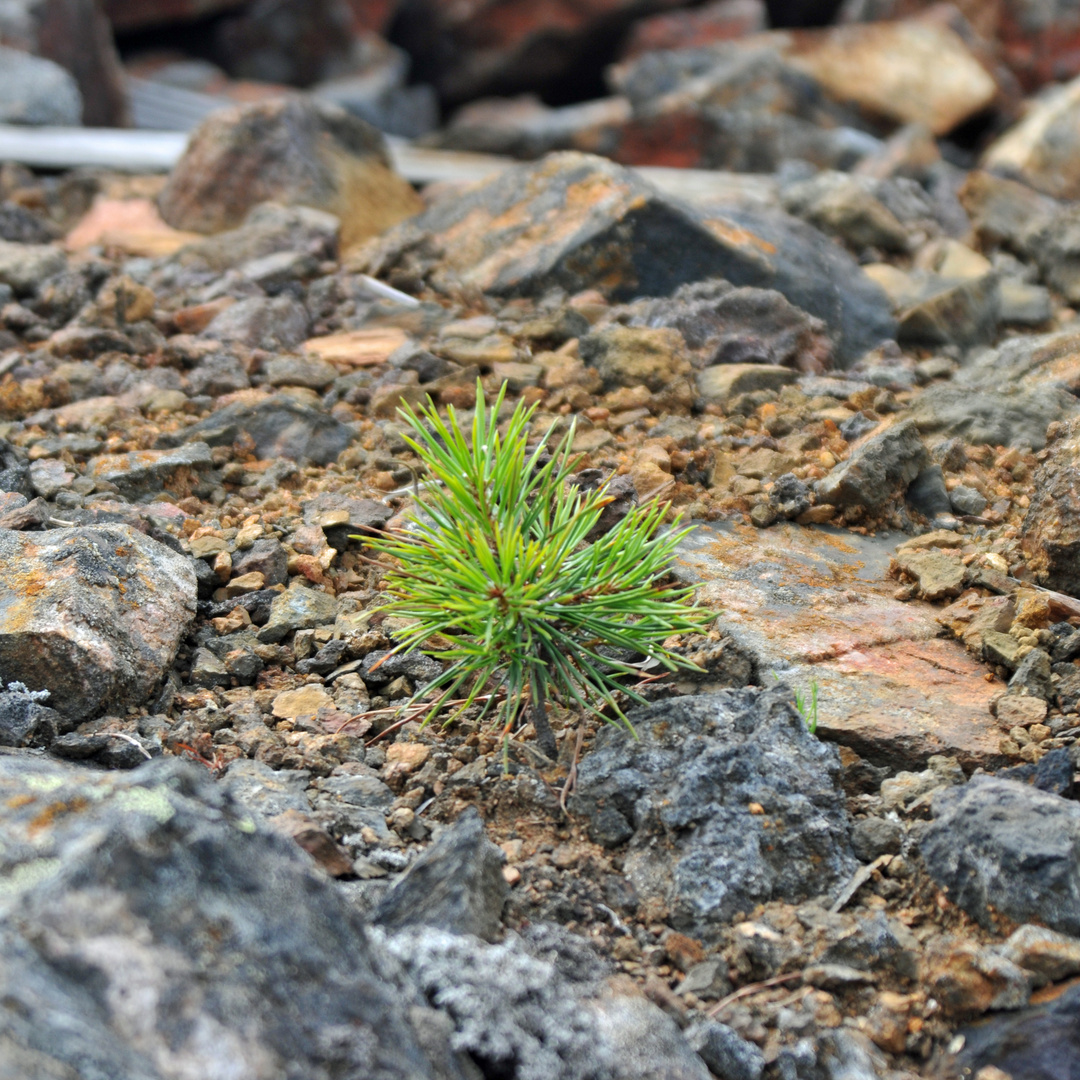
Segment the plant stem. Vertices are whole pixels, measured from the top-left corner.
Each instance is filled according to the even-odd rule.
[[[554,733],[548,721],[546,713],[546,702],[543,681],[532,674],[530,678],[532,691],[532,718],[534,727],[536,731],[536,741],[539,748],[547,757],[553,761],[557,760],[558,754],[557,745]]]

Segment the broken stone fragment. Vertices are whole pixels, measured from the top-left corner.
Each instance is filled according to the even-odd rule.
[[[1071,595],[1080,595],[1080,499],[1076,484],[1076,472],[1080,459],[1080,419],[1071,419],[1048,427],[1048,457],[1036,468],[1031,487],[1031,504],[1024,519],[1021,532],[1023,550],[1029,567],[1040,584]]]
[[[856,446],[850,457],[813,486],[819,501],[841,507],[861,508],[863,512],[870,514],[881,512],[905,493],[909,485],[928,463],[929,457],[913,421],[906,420],[889,427]]]

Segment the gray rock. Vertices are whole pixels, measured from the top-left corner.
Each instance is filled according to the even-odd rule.
[[[1029,388],[1009,385],[1007,374],[999,374],[999,390],[994,390],[938,383],[925,389],[907,414],[922,434],[962,438],[971,445],[1006,446],[1039,450],[1045,445],[1047,425],[1075,408],[1075,399],[1053,387]]]
[[[857,822],[852,830],[852,843],[855,853],[862,862],[869,863],[882,854],[898,854],[901,849],[904,832],[900,823],[889,819],[870,816]]]
[[[951,509],[954,513],[962,515],[978,516],[982,514],[988,504],[986,498],[975,489],[964,485],[959,485],[948,492]]]
[[[46,219],[16,203],[7,201],[0,203],[0,240],[24,244],[46,244],[56,238],[56,230],[47,223]],[[6,299],[0,294],[0,307],[11,300],[10,292]]]
[[[509,889],[501,873],[504,857],[499,849],[487,839],[481,818],[475,807],[470,807],[422,853],[383,899],[373,915],[373,921],[392,930],[408,926],[425,925],[459,934],[469,934],[493,942],[501,930],[501,912]]]
[[[255,444],[255,451],[260,459],[284,458],[292,461],[322,465],[331,463],[355,439],[355,432],[320,408],[301,404],[287,395],[279,394],[253,405],[240,402],[232,403],[186,429],[181,437],[167,435],[159,439],[158,446],[176,445],[180,441],[203,441],[212,446],[230,446],[241,433],[249,433]]]
[[[712,1073],[723,1080],[760,1080],[766,1061],[757,1046],[740,1037],[735,1031],[726,1025],[713,1020],[706,1020],[690,1027],[687,1032],[687,1040],[692,1048],[696,1051]]]
[[[974,1076],[987,1065],[999,1069],[1015,1080],[1053,1080],[1075,1076],[1077,1063],[1080,1059],[1080,987],[1073,986],[1050,1003],[1013,1013],[998,1014],[977,1025],[961,1030],[966,1044],[954,1064],[958,1070]]]
[[[928,454],[920,439],[915,424],[910,421],[902,421],[877,434],[855,448],[848,459],[834,468],[829,474],[814,485],[818,501],[844,507],[861,507],[868,513],[880,512],[904,493],[928,462]]]
[[[673,1019],[644,997],[610,996],[590,1002],[600,1040],[605,1043],[614,1061],[613,1080],[710,1080],[710,1074],[702,1059],[684,1037]]]
[[[189,393],[196,396],[203,395],[214,397],[248,388],[251,382],[246,371],[239,361],[229,354],[215,353],[202,360],[187,376]]]
[[[1069,303],[1080,302],[1080,216],[1075,207],[1068,207],[1056,215],[1036,236],[1030,245],[1031,251],[1038,263],[1047,284],[1062,294]]]
[[[1076,498],[1076,472],[1080,457],[1080,418],[1051,426],[1048,432],[1049,442],[1046,457],[1037,468],[1032,479],[1031,502],[1021,527],[1021,542],[1028,564],[1041,585],[1073,595],[1080,595],[1080,510]]]
[[[56,459],[41,459],[30,464],[29,469],[30,483],[35,493],[45,499],[53,499],[58,492],[69,487],[75,478],[75,474],[65,469],[63,461]]]
[[[134,1080],[164,1080],[174,1076],[261,1075],[266,1077],[352,1075],[392,1080],[464,1080],[454,1054],[445,1043],[441,1055],[426,1056],[410,1023],[410,1006],[424,1004],[407,982],[389,983],[390,958],[367,937],[358,916],[294,843],[260,826],[200,769],[174,761],[152,763],[133,773],[109,774],[23,757],[0,757],[0,803],[5,844],[0,856],[0,873],[6,886],[0,899],[0,991],[10,1006],[0,1016],[4,1063],[27,1076],[125,1077]],[[78,813],[54,813],[45,829],[35,826],[44,791],[51,804],[82,807]]]
[[[419,651],[390,653],[385,650],[377,650],[366,655],[360,669],[360,675],[367,682],[376,686],[380,686],[400,676],[405,676],[418,687],[437,677],[443,670],[439,662]]]
[[[1050,657],[1043,649],[1034,649],[1023,657],[1009,681],[1009,693],[1018,693],[1053,701],[1054,695]]]
[[[294,630],[309,629],[334,623],[337,611],[337,603],[333,597],[319,590],[298,584],[277,595],[271,605],[269,620],[258,632],[259,641],[265,643],[277,643]]]
[[[681,286],[671,297],[638,301],[623,308],[617,316],[631,326],[674,328],[681,333],[688,348],[708,365],[747,364],[781,365],[803,371],[821,370],[830,366],[833,344],[824,323],[796,307],[775,290],[752,288],[736,288],[721,278]]]
[[[49,245],[0,242],[0,284],[9,285],[18,297],[33,295],[46,279],[61,272],[66,266],[66,257],[61,249]]]
[[[1048,322],[1053,316],[1053,305],[1049,290],[1042,286],[1036,285],[1010,278],[1003,278],[998,282],[998,316],[1001,323],[1036,327]]]
[[[131,500],[160,492],[182,476],[190,482],[191,475],[201,473],[211,468],[213,463],[210,448],[206,443],[194,441],[172,450],[135,451],[92,458],[87,464],[86,474],[96,481],[104,481],[115,486],[122,496]]]
[[[769,501],[779,517],[790,519],[796,518],[809,509],[812,502],[810,488],[792,473],[785,473],[775,481],[769,495]]]
[[[942,467],[937,464],[932,464],[923,469],[910,484],[905,495],[906,501],[918,512],[931,519],[940,515],[952,513],[952,505],[946,485]]]
[[[195,614],[197,585],[189,560],[128,525],[104,525],[93,527],[54,529],[40,535],[0,530],[0,679],[18,679],[32,688],[51,691],[50,706],[70,718],[84,718],[107,708],[122,709],[145,702],[173,662],[179,642]]]
[[[425,997],[453,1021],[452,1045],[469,1053],[488,1077],[511,1074],[518,1080],[613,1080],[616,1076],[614,1054],[597,1018],[579,1001],[574,987],[558,980],[553,962],[532,956],[520,938],[510,934],[501,944],[485,946],[475,938],[454,935],[429,927],[413,927],[383,938],[383,931],[373,935],[397,959]]]
[[[996,335],[998,320],[998,289],[996,275],[987,274],[980,278],[958,282],[942,280],[928,287],[918,300],[899,313],[898,341],[903,345],[932,347],[944,345],[972,346],[991,343]]]
[[[47,748],[59,734],[70,731],[74,723],[44,704],[50,694],[42,691],[30,692],[21,683],[15,682],[0,690],[0,746],[19,747],[33,746]]]
[[[313,277],[318,270],[319,261],[312,253],[292,251],[280,251],[251,260],[239,268],[239,272],[247,280],[258,286],[269,295],[276,295],[292,283]]]
[[[270,201],[253,207],[239,226],[187,245],[176,254],[175,261],[184,265],[203,266],[219,272],[284,252],[320,260],[336,257],[341,220],[333,214],[305,205],[281,205]]]
[[[285,295],[274,298],[251,297],[239,301],[220,312],[204,330],[204,335],[210,339],[273,351],[297,348],[308,337],[309,321],[306,309],[297,301]]]
[[[762,390],[777,391],[797,380],[796,372],[788,368],[758,363],[736,364],[715,364],[699,372],[696,379],[698,392],[705,403],[727,404],[742,395]]]
[[[11,124],[74,126],[82,124],[83,104],[77,83],[70,73],[53,61],[0,45],[0,122]]]
[[[253,572],[263,573],[266,587],[288,583],[288,555],[283,545],[273,537],[263,537],[255,541],[249,549],[236,553],[233,557],[233,576],[239,576]]]
[[[873,180],[844,173],[825,170],[810,179],[789,185],[781,192],[785,210],[804,219],[828,234],[838,237],[858,251],[871,247],[897,252],[907,251],[908,231],[888,207],[875,197]]]
[[[204,687],[225,686],[231,686],[231,676],[224,664],[213,652],[206,648],[198,648],[193,658],[190,674],[190,681],[195,685]]]
[[[230,763],[224,774],[230,794],[247,809],[269,818],[293,809],[307,814],[311,810],[305,792],[311,774],[305,770],[274,770],[264,762],[242,758]]]
[[[382,782],[371,770],[368,774],[359,773],[343,776],[333,776],[319,780],[317,787],[320,792],[344,803],[364,808],[388,806],[393,800],[393,794],[388,786]]]
[[[699,210],[659,192],[631,171],[592,155],[565,153],[509,169],[455,197],[445,199],[386,233],[369,251],[367,271],[392,282],[419,273],[447,289],[455,281],[494,295],[539,295],[555,286],[571,293],[598,286],[616,300],[669,295],[686,283],[720,277],[736,285],[778,290],[795,306],[823,321],[836,339],[840,361],[849,363],[882,340],[896,336],[887,296],[865,276],[848,253],[812,227],[783,213],[729,206]],[[416,264],[417,251],[441,250],[442,259]],[[613,269],[609,255],[613,243],[630,255]]]
[[[625,859],[625,873],[642,898],[658,898],[668,906],[673,927],[704,939],[715,938],[725,920],[770,899],[802,900],[830,889],[856,869],[842,791],[838,788],[839,758],[834,748],[812,737],[789,702],[790,690],[728,691],[659,704],[630,715],[639,739],[614,726],[599,733],[596,749],[581,762],[575,808],[592,823],[601,810],[620,814],[633,833]],[[750,814],[749,803],[762,805],[765,814]]]
[[[324,390],[332,384],[338,376],[338,370],[331,364],[314,358],[295,356],[279,356],[271,359],[265,366],[266,381],[273,386],[304,386],[318,391]]]
[[[993,926],[992,909],[1017,922],[1037,920],[1053,929],[1076,936],[1080,930],[1080,805],[1018,782],[976,775],[963,787],[948,788],[936,794],[933,804],[934,819],[923,835],[919,847],[928,870],[938,885],[949,889],[949,899],[985,926]]]

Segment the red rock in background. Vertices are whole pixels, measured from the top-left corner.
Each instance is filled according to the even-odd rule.
[[[768,14],[763,0],[717,0],[702,7],[666,13],[643,19],[635,24],[622,54],[625,59],[659,49],[677,49],[703,46],[713,42],[735,39],[766,30],[768,23]]]
[[[83,99],[83,122],[89,126],[127,126],[129,116],[123,71],[114,45],[110,26],[97,0],[14,0],[0,7],[0,43],[50,59],[66,69],[74,76]]]

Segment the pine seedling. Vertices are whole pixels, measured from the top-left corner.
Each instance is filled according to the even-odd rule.
[[[644,700],[629,684],[641,678],[641,666],[625,656],[649,658],[670,671],[695,666],[663,646],[671,634],[701,630],[713,615],[689,601],[692,590],[662,584],[676,548],[689,529],[663,531],[667,503],[638,505],[596,541],[588,541],[611,498],[603,487],[587,492],[572,483],[572,426],[554,446],[551,429],[531,450],[527,445],[534,408],[518,404],[501,433],[497,426],[506,386],[489,408],[480,385],[468,437],[451,406],[445,421],[432,405],[398,410],[412,432],[405,437],[427,470],[425,492],[406,529],[371,542],[374,550],[393,559],[384,584],[393,599],[382,610],[402,620],[396,651],[421,649],[446,665],[441,675],[418,691],[417,697],[433,694],[424,723],[454,701],[447,724],[488,690],[484,714],[498,698],[497,714],[506,735],[527,714],[533,721],[540,749],[554,759],[557,746],[546,715],[546,701],[552,697],[585,713],[628,724],[619,699]]]

